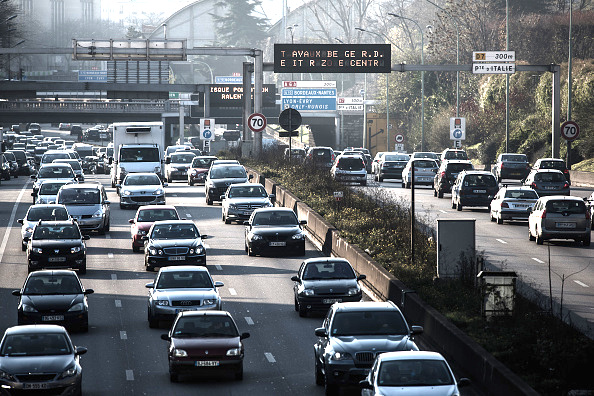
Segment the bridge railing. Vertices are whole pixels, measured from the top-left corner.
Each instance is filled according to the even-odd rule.
[[[34,101],[20,100],[18,101],[0,101],[0,112],[83,112],[96,113],[100,112],[111,113],[155,113],[174,112],[179,111],[179,104],[176,102],[165,101],[151,102],[101,102],[79,101]]]

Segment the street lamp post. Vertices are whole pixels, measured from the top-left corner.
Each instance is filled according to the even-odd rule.
[[[567,121],[570,121],[572,116],[572,63],[572,22],[573,0],[570,0],[569,11],[569,29],[568,46],[569,44],[568,53],[568,93],[567,116]],[[567,148],[566,165],[568,169],[571,169],[571,148],[572,144],[571,141],[567,140]]]
[[[10,82],[11,78],[11,54],[8,54],[7,61],[7,72],[8,76],[7,77]],[[10,33],[17,30],[13,28],[9,28],[8,30],[7,28],[7,47],[9,48],[11,47],[10,40],[11,38]],[[7,24],[18,16],[17,14],[16,14],[9,17],[5,20],[6,25]]]
[[[292,25],[287,27],[286,29],[290,31],[291,39],[291,44],[294,44],[294,32],[295,28],[299,26],[298,24],[294,24]],[[294,79],[294,73],[291,73],[291,81],[295,80]]]
[[[505,137],[505,142],[506,152],[509,152],[509,74],[506,74],[506,114]],[[510,50],[509,49],[509,4],[508,0],[506,0],[506,51]]]

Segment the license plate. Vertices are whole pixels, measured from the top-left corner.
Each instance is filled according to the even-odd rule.
[[[64,316],[62,315],[54,315],[52,316],[42,316],[42,321],[62,321],[64,320]]]
[[[167,260],[172,261],[183,261],[187,258],[184,256],[171,256],[167,258],[169,259]]]
[[[560,222],[556,223],[556,228],[576,228],[576,223],[568,222]]]
[[[66,260],[66,258],[64,257],[49,257],[48,260],[48,262],[65,262]]]
[[[517,208],[526,208],[530,207],[530,205],[520,204],[515,204],[514,206]]]
[[[195,366],[202,367],[215,367],[219,366],[220,361],[196,361],[195,364]]]
[[[24,386],[25,389],[47,389],[47,383],[25,383]]]
[[[338,303],[336,302],[341,303],[342,301],[342,299],[324,299],[321,301],[325,304],[329,304]]]
[[[421,177],[417,178],[418,181],[423,182],[430,181],[431,179],[432,178],[424,177]]]
[[[188,308],[179,308],[181,309],[176,309],[175,312],[176,314],[180,312],[191,311],[195,310],[194,309]]]
[[[486,190],[473,190],[473,193],[478,193],[476,194],[481,193],[486,193]]]
[[[242,214],[246,216],[247,216],[251,215],[252,211],[243,211]]]
[[[187,172],[185,171],[180,171],[180,174],[183,175],[187,175]]]
[[[277,247],[286,246],[286,242],[271,242],[270,241],[269,246],[273,247]]]
[[[558,188],[554,186],[553,186],[545,186],[544,189],[547,190],[554,190]]]

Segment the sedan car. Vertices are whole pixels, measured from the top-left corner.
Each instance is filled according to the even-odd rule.
[[[385,179],[401,179],[403,170],[410,159],[407,154],[392,152],[385,152],[377,161],[374,168],[375,172],[374,172],[376,181],[381,182]]]
[[[117,183],[116,187],[119,189],[120,201],[120,208],[125,209],[129,207],[137,207],[143,205],[163,205],[166,203],[165,192],[165,188],[168,184],[162,182],[158,175],[154,173],[131,173],[126,175],[121,185]]]
[[[18,392],[41,392],[64,395],[82,395],[82,368],[80,364],[80,356],[87,352],[87,348],[74,346],[67,331],[64,327],[56,325],[26,325],[7,328],[0,344],[0,385],[11,394],[11,390]]]
[[[509,187],[505,186],[499,190],[493,199],[490,204],[490,217],[491,221],[495,221],[499,224],[503,224],[504,220],[520,220],[527,221],[531,211],[539,197],[537,193],[532,189],[528,187]]]
[[[158,326],[160,321],[172,321],[179,312],[186,311],[222,310],[222,303],[217,288],[224,286],[223,282],[214,282],[209,272],[205,267],[187,266],[179,266],[175,267],[164,267],[160,269],[155,281],[145,285],[149,289],[148,298],[148,317],[149,327],[153,328]]]
[[[584,246],[589,246],[591,242],[591,223],[590,212],[582,198],[570,196],[551,196],[547,197],[541,197],[536,203],[528,219],[529,233],[529,239],[540,245],[544,243],[544,240],[555,239],[572,239],[579,243],[582,242]]]
[[[530,167],[527,156],[524,154],[503,153],[499,155],[497,161],[492,170],[497,179],[498,184],[504,179],[511,179],[524,180],[530,171]]]
[[[33,201],[35,202],[38,189],[42,182],[49,180],[76,183],[77,181],[76,177],[72,168],[69,164],[50,164],[42,165],[36,175],[31,175],[31,178],[35,180],[33,187]]]
[[[225,195],[221,197],[222,201],[222,221],[228,224],[234,220],[247,220],[255,209],[266,207],[272,207],[271,199],[273,199],[274,195],[269,195],[262,184],[256,183],[241,183],[230,185]]]
[[[138,209],[134,218],[129,220],[131,227],[132,248],[133,252],[139,252],[144,246],[144,241],[141,237],[145,236],[155,221],[174,220],[179,220],[180,218],[175,206],[150,205],[146,205],[138,208]]]
[[[222,195],[224,195],[231,184],[242,183],[248,182],[248,176],[243,166],[235,164],[222,164],[220,165],[214,165],[209,169],[205,183],[205,197],[207,205],[212,205],[214,201],[220,201]]]
[[[174,180],[187,180],[188,176],[188,170],[196,154],[189,152],[173,152],[170,156],[166,157],[165,174],[166,180],[170,183]]]
[[[68,328],[88,332],[88,306],[87,295],[94,293],[93,289],[84,289],[76,273],[70,270],[43,270],[30,273],[21,289],[12,291],[12,294],[19,297],[18,312],[18,324],[58,324]]]
[[[168,334],[163,334],[161,338],[169,342],[168,349],[169,373],[171,382],[178,382],[180,374],[204,373],[209,374],[215,371],[225,371],[233,373],[236,380],[243,380],[243,372],[244,348],[242,340],[249,338],[249,333],[239,333],[237,326],[231,315],[225,311],[209,311],[205,312],[187,311],[178,314],[172,327]]]
[[[69,219],[70,217],[66,208],[64,205],[54,204],[37,204],[29,207],[28,211],[23,219],[18,219],[17,222],[22,225],[21,229],[22,245],[22,251],[26,251],[28,241],[30,238],[34,227],[40,220],[45,221],[64,221]]]
[[[325,313],[331,305],[337,302],[354,302],[361,301],[362,293],[357,281],[366,279],[365,275],[357,275],[347,259],[321,257],[308,259],[303,262],[299,270],[298,275],[291,278],[294,282],[294,301],[295,309],[303,318],[309,311],[320,311]]]
[[[441,164],[434,178],[433,182],[434,196],[439,198],[443,198],[444,193],[451,193],[451,188],[459,173],[463,170],[473,170],[474,168],[471,162],[466,160],[444,160]]]
[[[570,186],[566,179],[565,175],[560,170],[554,169],[541,169],[537,170],[532,170],[525,180],[523,185],[528,186],[536,191],[540,197],[552,195],[570,195]]]
[[[196,156],[192,161],[190,168],[188,170],[188,185],[192,186],[197,183],[205,183],[207,173],[213,161],[217,160],[217,156]]]
[[[58,193],[57,202],[66,206],[70,215],[77,221],[81,229],[89,231],[97,231],[101,236],[110,230],[110,201],[107,200],[107,195],[105,189],[102,184],[85,183],[87,184],[69,184],[62,187]]]
[[[46,204],[55,203],[57,200],[57,195],[61,187],[68,184],[73,184],[73,182],[67,181],[56,181],[49,179],[42,182],[37,193],[38,194],[32,193],[36,198],[35,204]]]
[[[288,208],[262,208],[254,211],[249,220],[245,222],[245,249],[249,256],[252,256],[266,252],[290,252],[300,255],[305,255],[305,237],[302,226],[308,223],[306,220],[299,221],[294,211]]]
[[[77,180],[82,183],[85,179],[83,169],[80,162],[78,160],[74,159],[58,159],[53,161],[53,163],[65,163],[69,164],[72,168],[74,173]]]
[[[437,352],[421,351],[400,351],[382,353],[378,355],[366,379],[360,382],[362,390],[361,396],[369,396],[411,394],[419,395],[446,396],[459,395],[459,388],[470,385],[470,380],[461,377],[457,382],[449,365],[443,356]]]
[[[145,267],[147,271],[153,271],[155,267],[163,267],[173,265],[186,264],[201,265],[206,266],[206,250],[202,242],[207,236],[201,234],[192,220],[170,220],[168,221],[157,221],[151,227],[147,235],[142,238],[146,240],[145,249]]]
[[[402,188],[411,188],[412,184],[417,185],[433,185],[434,176],[439,168],[436,161],[432,159],[416,158],[411,158],[406,165],[402,172]],[[413,182],[412,169],[414,167],[414,180]]]

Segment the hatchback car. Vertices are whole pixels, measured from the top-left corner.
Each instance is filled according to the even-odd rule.
[[[325,147],[319,146],[317,147],[310,147],[306,155],[305,160],[305,164],[315,167],[325,168],[329,170],[332,166],[336,158],[334,152],[331,147]]]
[[[188,170],[190,167],[195,156],[195,154],[190,152],[173,152],[170,156],[166,157],[165,174],[166,179],[170,183],[174,180],[187,180],[188,174]]]
[[[134,218],[129,220],[131,227],[132,248],[133,252],[139,252],[144,246],[144,241],[141,237],[145,236],[155,221],[176,220],[180,220],[179,214],[174,206],[169,206],[161,205],[157,206],[153,205],[144,205],[139,207]]]
[[[68,333],[63,326],[49,325],[32,325],[18,326],[7,328],[0,344],[0,384],[3,390],[22,392],[62,395],[70,394],[75,395],[82,395],[82,368],[80,364],[80,356],[87,352],[87,348],[74,346]]]
[[[527,221],[531,211],[539,197],[537,193],[532,189],[528,187],[511,187],[505,186],[500,189],[494,197],[490,205],[490,220],[495,221],[499,224],[503,224],[504,220],[518,220]]]
[[[58,193],[57,199],[57,203],[61,204],[66,206],[70,215],[75,219],[82,230],[91,231],[97,231],[101,236],[110,231],[110,202],[107,198],[106,191],[102,184],[84,183],[86,184],[72,184],[64,185]]]
[[[163,334],[161,338],[169,342],[168,351],[169,373],[171,382],[177,382],[181,374],[205,373],[210,374],[214,371],[225,371],[233,373],[235,380],[243,380],[243,372],[244,348],[242,341],[250,337],[249,333],[239,333],[237,326],[231,315],[225,311],[208,311],[204,312],[186,311],[178,314],[172,327],[168,334]]]
[[[578,242],[582,242],[584,246],[589,246],[591,241],[591,220],[590,213],[584,201],[580,197],[564,196],[550,196],[541,198],[536,202],[528,220],[529,224],[529,239],[532,241],[536,240],[537,245],[543,244],[544,240],[555,239],[572,239]]]
[[[499,189],[498,185],[494,176],[491,172],[483,171],[462,171],[458,176],[452,187],[452,209],[462,210],[464,206],[477,207],[489,207],[492,200]]]
[[[197,156],[193,158],[193,159],[189,169],[188,170],[188,185],[192,186],[197,183],[205,183],[207,173],[213,161],[217,160],[217,156]]]
[[[261,208],[254,211],[249,220],[245,222],[245,250],[249,256],[252,256],[266,252],[287,252],[299,255],[305,255],[305,235],[302,227],[308,222],[304,220],[299,221],[295,213],[291,209],[285,208]]]
[[[217,288],[225,286],[222,282],[214,282],[209,272],[205,267],[189,266],[180,266],[176,267],[164,267],[160,269],[155,281],[144,285],[149,289],[148,296],[148,317],[149,327],[153,328],[158,327],[160,321],[173,321],[178,313],[185,311],[222,310],[222,302]]]
[[[0,153],[0,178],[3,180],[11,180],[11,175],[12,177],[11,170],[11,166],[9,162],[6,158],[3,153]]]
[[[62,186],[68,184],[72,184],[72,182],[45,180],[40,186],[38,191],[36,195],[32,192],[32,196],[36,197],[35,204],[50,204],[55,203],[57,199],[57,195],[59,191]]]
[[[366,379],[361,382],[362,396],[370,396],[407,394],[441,396],[459,395],[459,388],[470,385],[470,380],[461,377],[457,382],[449,365],[443,356],[439,353],[426,351],[400,351],[383,353],[378,355]]]
[[[365,275],[357,275],[347,259],[327,257],[306,259],[301,265],[297,275],[290,278],[294,283],[294,309],[299,312],[299,316],[305,316],[312,311],[326,312],[332,304],[339,302],[354,302],[361,301],[362,291],[357,282],[366,279]]]
[[[540,197],[551,195],[570,195],[570,186],[564,174],[560,170],[554,169],[541,169],[537,170],[532,170],[525,180],[524,185],[534,189]]]
[[[383,154],[374,165],[374,173],[376,181],[381,182],[385,179],[402,179],[402,174],[403,170],[410,159],[409,155],[395,152],[384,152]]]
[[[68,270],[43,270],[30,273],[21,289],[12,291],[13,295],[19,297],[18,310],[18,324],[58,324],[68,328],[85,332],[88,331],[88,306],[87,295],[94,293],[94,289],[84,289],[75,271]]]
[[[167,221],[158,221],[153,224],[146,236],[141,237],[146,240],[145,249],[145,269],[148,271],[153,271],[155,267],[161,267],[184,264],[189,264],[206,266],[206,249],[202,242],[208,236],[201,234],[192,220],[169,220]]]
[[[207,205],[212,205],[214,201],[220,201],[222,196],[224,195],[231,184],[242,183],[248,182],[248,176],[243,166],[235,164],[222,164],[220,165],[212,165],[208,172],[205,184],[205,197]]]
[[[432,185],[436,172],[437,174],[438,167],[437,163],[434,159],[411,158],[402,171],[402,188],[411,188],[412,184],[417,185]],[[414,166],[414,182],[412,179],[412,169]]]
[[[468,157],[466,151],[461,149],[454,149],[448,148],[443,151],[440,155],[440,160],[442,164],[447,161],[454,160],[468,160]]]
[[[66,208],[64,205],[54,204],[36,204],[29,207],[25,216],[23,219],[18,219],[17,222],[22,225],[21,229],[22,245],[22,251],[26,251],[28,241],[36,224],[40,221],[62,221],[69,220],[70,217]]]
[[[162,183],[158,175],[154,173],[131,173],[126,175],[121,185],[117,183],[116,188],[119,188],[120,204],[120,208],[125,209],[129,207],[137,207],[143,205],[164,205],[166,201],[165,187],[167,187],[168,183]]]
[[[443,161],[433,180],[434,197],[443,198],[443,193],[451,193],[451,189],[459,173],[463,170],[473,170],[474,168],[470,161],[462,160],[446,160],[448,161]]]
[[[228,224],[234,220],[247,220],[255,209],[264,208],[273,206],[271,200],[274,196],[267,193],[263,185],[256,183],[241,183],[230,185],[225,195],[221,197],[222,201],[222,221]]]
[[[27,176],[32,174],[34,170],[28,160],[27,155],[25,150],[12,149],[5,152],[11,153],[15,156],[18,166],[18,171],[20,175],[27,175]]]
[[[497,161],[492,170],[499,184],[504,179],[511,179],[524,180],[530,171],[530,165],[527,156],[523,154],[504,153],[499,155]]]
[[[51,164],[54,160],[59,159],[72,159],[71,155],[67,152],[64,150],[53,150],[48,148],[48,149],[43,155],[41,158],[40,165]]]
[[[348,155],[344,153],[338,156],[331,169],[331,174],[334,179],[338,181],[351,182],[358,183],[362,186],[367,186],[367,173],[364,159],[362,154]]]
[[[42,165],[36,175],[31,175],[31,178],[35,181],[33,185],[33,202],[35,202],[40,185],[44,182],[50,180],[55,182],[76,183],[77,179],[72,168],[69,164],[52,164]]]
[[[19,173],[19,169],[18,164],[16,158],[13,153],[7,151],[3,153],[3,154],[10,166],[10,174],[15,177],[13,178],[18,178]]]
[[[83,169],[80,162],[78,160],[74,159],[58,159],[53,161],[53,163],[65,163],[69,164],[72,168],[76,178],[78,182],[84,182],[85,179]]]
[[[570,185],[570,172],[567,166],[565,161],[561,159],[551,158],[543,158],[537,160],[534,164],[532,168],[533,170],[546,169],[556,169],[561,171],[565,176],[567,181]]]

